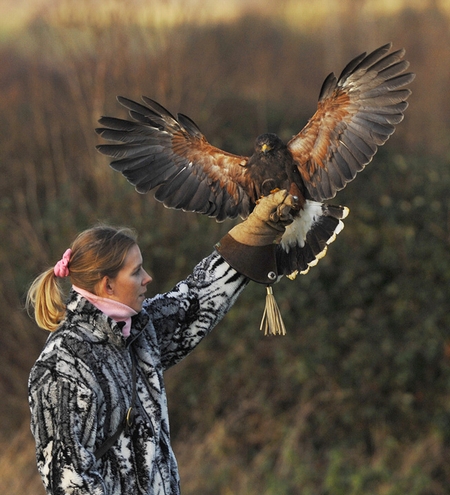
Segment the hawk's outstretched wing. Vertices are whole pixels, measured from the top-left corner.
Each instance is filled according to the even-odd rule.
[[[101,153],[114,158],[110,165],[116,170],[120,171],[136,188],[138,192],[145,193],[158,186],[155,198],[168,207],[201,213],[215,218],[219,221],[238,216],[247,217],[254,205],[249,196],[252,186],[245,172],[248,158],[227,153],[209,144],[195,123],[186,116],[179,113],[176,120],[164,107],[146,97],[142,97],[146,106],[119,96],[118,101],[127,108],[134,122],[110,117],[102,117],[99,122],[104,128],[96,129],[97,133],[107,140],[118,142],[122,144],[100,145],[96,147]]]
[[[384,144],[395,129],[395,125],[403,120],[403,113],[407,107],[406,100],[411,92],[404,87],[414,79],[414,74],[404,72],[410,64],[403,59],[405,51],[399,50],[388,54],[392,44],[387,44],[377,49],[368,55],[364,53],[350,62],[342,72],[338,79],[331,73],[325,81],[320,93],[317,111],[302,131],[291,139],[287,146],[293,156],[308,191],[314,200],[319,201],[330,199],[349,182],[369,163],[380,145]]]

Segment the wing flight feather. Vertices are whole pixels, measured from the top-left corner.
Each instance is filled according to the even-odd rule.
[[[403,120],[403,113],[407,107],[406,100],[411,92],[406,87],[414,78],[414,74],[405,72],[410,64],[404,58],[405,50],[398,50],[390,53],[391,43],[378,48],[368,55],[362,54],[349,63],[337,79],[332,73],[325,79],[320,93],[317,111],[300,133],[293,137],[288,144],[288,148],[292,154],[311,198],[317,201],[322,201],[331,198],[350,181],[371,161],[379,146],[383,145],[394,131],[396,125]]]
[[[156,188],[155,197],[167,207],[202,213],[214,217],[219,221],[238,216],[246,217],[254,206],[248,193],[252,188],[245,169],[248,158],[225,152],[209,144],[197,125],[187,116],[180,114],[176,118],[161,105],[147,97],[143,97],[144,105],[123,97],[118,97],[118,102],[128,109],[132,121],[109,117],[103,117],[98,121],[103,127],[96,129],[97,133],[105,139],[116,143],[98,145],[97,149],[103,154],[113,158],[110,164],[112,168],[122,173],[135,187],[138,192],[145,193]]]

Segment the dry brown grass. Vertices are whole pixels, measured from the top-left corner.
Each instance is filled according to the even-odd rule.
[[[35,455],[34,440],[31,434],[28,422],[25,422],[19,429],[9,442],[0,445],[0,450],[2,453],[0,457],[0,493],[11,495],[27,494],[32,495],[41,495],[45,493],[42,483],[35,464]]]

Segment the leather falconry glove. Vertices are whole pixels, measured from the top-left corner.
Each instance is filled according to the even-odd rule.
[[[286,190],[281,190],[259,200],[253,211],[245,221],[231,229],[228,234],[224,236],[216,246],[217,250],[226,261],[237,271],[252,280],[267,285],[266,305],[259,330],[264,330],[265,335],[286,335],[286,329],[280,311],[273,295],[272,285],[277,279],[276,246],[280,242],[285,230],[286,226],[293,222],[292,210],[298,208],[298,198],[289,194]]]
[[[238,272],[259,283],[266,284],[271,284],[275,282],[278,276],[275,256],[276,246],[280,241],[285,229],[293,220],[291,210],[296,208],[298,199],[294,196],[288,194],[286,190],[280,190],[265,197],[261,198],[247,219],[230,230],[220,241],[215,248],[227,262]]]

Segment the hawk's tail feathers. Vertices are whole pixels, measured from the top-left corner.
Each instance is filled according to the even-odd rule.
[[[332,243],[344,227],[343,221],[349,213],[349,208],[342,206],[329,205],[311,201],[307,201],[299,217],[295,218],[293,223],[287,227],[277,251],[277,261],[279,274],[285,275],[294,280],[298,274],[306,274],[312,266],[316,265],[320,259],[326,255],[328,245]]]

